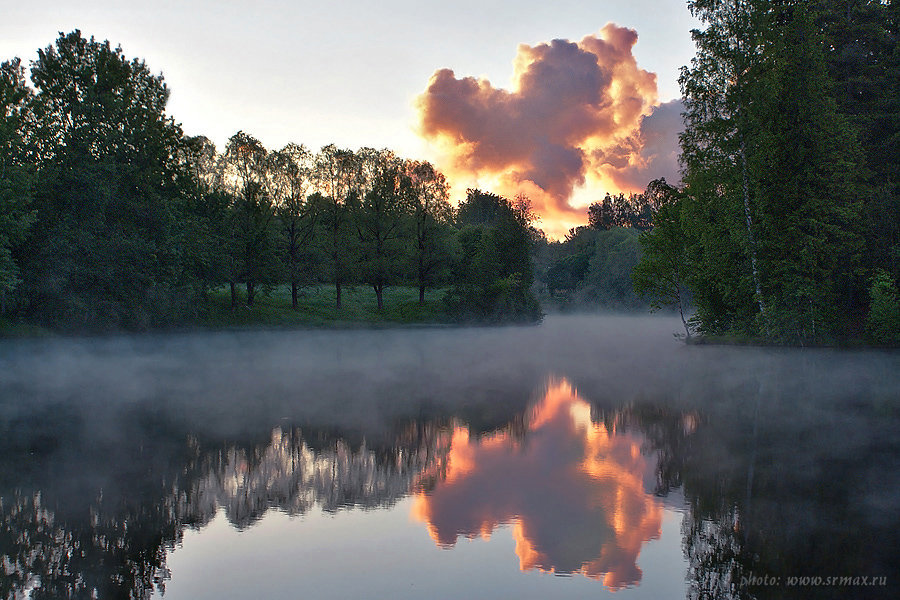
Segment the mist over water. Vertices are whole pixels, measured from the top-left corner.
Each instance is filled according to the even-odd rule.
[[[686,346],[672,336],[681,327],[678,319],[622,316],[554,316],[535,327],[385,330],[228,332],[0,341],[0,539],[2,597],[43,589],[48,597],[97,593],[102,597],[146,596],[163,584],[175,598],[195,569],[180,565],[207,536],[227,536],[229,528],[244,532],[241,544],[278,529],[267,524],[279,514],[301,516],[306,538],[327,547],[339,540],[356,577],[378,581],[377,592],[401,596],[413,560],[420,573],[445,573],[429,590],[432,597],[454,597],[463,588],[453,573],[482,545],[462,541],[487,536],[497,557],[478,559],[510,573],[477,578],[483,596],[516,585],[541,585],[550,594],[593,597],[612,590],[649,597],[663,589],[673,597],[791,597],[791,589],[747,584],[756,575],[777,577],[851,575],[888,577],[886,587],[810,587],[820,597],[889,597],[898,590],[900,507],[900,358],[897,352]],[[415,559],[394,548],[389,563],[366,566],[346,524],[356,519],[356,531],[393,548],[409,534],[427,547]],[[578,576],[580,584],[555,583],[547,571]],[[258,542],[271,549],[288,542],[268,536]],[[313,581],[301,563],[291,576]],[[675,573],[675,587],[667,586],[660,573]],[[493,491],[488,484],[502,476],[507,483]],[[352,590],[337,581],[333,593]],[[593,530],[571,515],[591,519]]]

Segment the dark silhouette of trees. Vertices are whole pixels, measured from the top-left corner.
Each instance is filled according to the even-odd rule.
[[[259,285],[273,281],[276,262],[274,241],[275,213],[272,190],[273,180],[270,176],[270,155],[260,142],[248,134],[240,131],[230,138],[222,159],[221,185],[229,194],[232,200],[229,215],[230,238],[228,242],[228,281],[231,288],[232,308],[237,306],[236,286],[240,281],[246,285],[246,304],[252,307]],[[275,180],[274,185],[278,185],[281,180]]]
[[[527,202],[513,203],[506,198],[475,189],[467,191],[467,197],[458,207],[457,218],[459,253],[452,269],[451,288],[447,294],[447,303],[451,313],[459,319],[483,321],[538,321],[541,317],[541,309],[531,290],[534,274],[530,249],[530,235],[531,213]]]
[[[357,244],[352,235],[352,212],[358,200],[357,191],[357,181],[360,176],[360,166],[357,158],[352,151],[339,149],[332,144],[322,148],[315,160],[316,187],[318,192],[316,199],[318,210],[321,235],[317,236],[317,241],[324,257],[326,277],[335,285],[336,305],[337,309],[342,309],[342,287],[351,280]]]
[[[444,176],[428,162],[408,161],[404,166],[409,182],[409,192],[414,222],[414,245],[413,257],[415,277],[419,290],[419,303],[424,305],[427,286],[434,285],[441,275],[449,266],[450,253],[449,246],[450,227],[453,219],[453,212],[448,200],[448,185]]]
[[[315,230],[317,213],[314,204],[309,198],[308,193],[312,186],[314,174],[313,156],[303,145],[290,144],[270,157],[272,171],[270,177],[274,180],[275,196],[275,207],[280,235],[278,239],[279,252],[285,273],[291,287],[292,308],[297,311],[299,288],[301,283],[314,281],[311,265],[314,261],[312,249],[312,241]]]
[[[38,170],[35,197],[36,223],[22,254],[28,260],[22,266],[24,294],[28,299],[26,311],[41,321],[67,326],[146,326],[167,321],[175,307],[170,294],[177,289],[180,256],[172,233],[178,228],[169,206],[178,192],[175,157],[182,132],[164,112],[169,92],[161,76],[153,75],[143,61],[126,59],[121,49],[84,37],[78,31],[61,35],[54,44],[40,51],[30,73],[36,90],[30,102],[33,117],[28,126],[29,151]]]
[[[398,281],[402,274],[405,250],[408,240],[408,207],[411,183],[404,170],[402,160],[388,150],[372,153],[363,159],[369,164],[367,189],[354,215],[354,220],[360,243],[360,254],[359,267],[361,280],[371,285],[375,293],[378,310],[384,310],[383,295],[385,287]]]
[[[32,94],[25,81],[25,71],[19,59],[0,63],[0,316],[6,311],[7,299],[15,290],[21,280],[18,262],[12,252],[25,241],[35,215],[31,209],[34,180],[34,171],[28,160],[25,132]]]

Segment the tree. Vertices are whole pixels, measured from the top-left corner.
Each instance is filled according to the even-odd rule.
[[[688,256],[687,249],[689,242],[682,223],[681,201],[675,188],[669,188],[654,216],[652,229],[641,234],[640,241],[643,251],[642,259],[633,270],[632,276],[636,293],[651,298],[651,308],[658,309],[664,306],[671,306],[677,308],[683,324],[687,338],[691,338],[691,331],[685,318],[688,264]],[[660,186],[657,191],[664,192]]]
[[[864,158],[865,170],[861,171],[864,185],[866,255],[868,267],[886,269],[896,281],[900,277],[900,163],[895,159],[900,153],[900,54],[897,50],[900,21],[900,5],[896,2],[878,2],[870,0],[843,0],[837,3],[817,0],[814,4],[816,23],[825,37],[825,61],[837,110],[853,128],[857,135]]]
[[[419,288],[419,303],[424,305],[426,288],[434,283],[450,263],[449,232],[453,212],[448,200],[449,194],[445,177],[428,162],[408,161],[403,165],[410,184],[409,192],[412,205],[414,224],[414,268],[415,278]]]
[[[768,3],[755,0],[697,0],[689,3],[691,11],[708,26],[692,33],[699,50],[690,67],[684,69],[680,80],[685,97],[686,128],[681,140],[687,198],[681,211],[693,235],[691,283],[701,332],[729,331],[795,342],[827,339],[847,330],[845,315],[852,312],[859,278],[856,272],[859,255],[859,204],[855,184],[859,173],[854,137],[836,111],[823,65],[824,43],[814,24],[811,9],[803,2]]]
[[[18,263],[13,256],[13,249],[25,241],[34,219],[34,213],[30,207],[32,203],[34,171],[28,163],[25,135],[32,93],[25,83],[25,72],[19,59],[0,63],[0,315],[5,314],[7,298],[21,281]]]
[[[651,229],[653,212],[658,208],[655,185],[660,183],[665,186],[665,178],[651,182],[645,194],[631,194],[628,198],[622,193],[615,196],[607,193],[601,202],[593,203],[588,207],[588,217],[590,226],[600,230],[608,230],[614,227],[628,227],[643,231]]]
[[[272,176],[276,181],[275,206],[281,234],[279,240],[280,254],[291,286],[292,308],[298,310],[298,291],[300,283],[311,279],[308,269],[311,251],[310,247],[315,229],[317,215],[314,203],[309,200],[308,192],[312,184],[314,169],[312,154],[302,145],[290,144],[271,156]]]
[[[446,297],[448,308],[459,320],[536,322],[541,316],[540,307],[530,288],[534,278],[530,249],[530,211],[526,201],[514,204],[504,197],[475,189],[467,191],[467,197],[460,205],[457,213],[458,241],[460,252],[452,270],[452,286]]]
[[[121,49],[84,37],[77,31],[60,35],[55,44],[39,52],[30,74],[36,90],[32,104],[34,117],[28,133],[34,144],[34,162],[39,166],[35,192],[36,224],[23,255],[29,258],[23,268],[23,285],[33,315],[42,320],[73,327],[120,326],[142,327],[171,320],[171,295],[179,293],[174,279],[179,271],[179,250],[171,235],[176,227],[172,212],[173,197],[178,193],[176,155],[182,130],[164,112],[169,93],[161,75],[153,75],[143,61],[126,59]]]
[[[900,344],[900,304],[896,283],[885,270],[879,269],[873,278],[870,288],[870,311],[867,319],[866,328],[869,338],[877,344]]]
[[[370,284],[375,292],[378,310],[383,310],[383,293],[385,288],[401,276],[407,225],[406,220],[411,183],[404,170],[402,160],[387,149],[364,157],[367,167],[367,188],[354,214],[354,221],[360,243],[360,275],[362,280]]]
[[[284,184],[279,180],[273,182],[270,176],[271,161],[267,150],[257,139],[239,130],[230,138],[223,157],[222,185],[232,198],[230,210],[229,281],[231,289],[232,307],[236,306],[236,282],[243,281],[246,286],[248,306],[252,307],[259,284],[273,281],[276,261],[273,235],[275,212],[273,197],[279,192],[272,188]]]
[[[319,225],[321,233],[317,240],[325,259],[327,274],[335,287],[337,309],[342,309],[342,286],[350,280],[354,255],[356,246],[351,235],[351,220],[352,210],[358,200],[357,191],[357,183],[360,176],[359,161],[352,151],[339,149],[332,144],[322,148],[315,158],[315,182],[318,194],[314,200],[319,207]]]
[[[180,225],[178,229],[179,245],[183,250],[183,266],[189,272],[182,279],[196,281],[201,297],[206,298],[209,289],[225,283],[228,278],[229,255],[231,240],[230,227],[232,196],[218,185],[224,163],[217,154],[215,146],[208,138],[198,136],[183,138],[178,156],[181,174],[179,178],[180,200],[177,216]]]
[[[775,30],[766,52],[769,80],[775,93],[768,105],[756,109],[755,146],[748,160],[749,167],[754,173],[759,208],[759,261],[767,273],[763,291],[771,308],[769,336],[796,341],[829,339],[847,332],[849,315],[862,313],[864,281],[859,269],[863,245],[858,146],[853,133],[836,109],[825,70],[823,38],[814,24],[812,11],[805,3],[799,2],[773,8],[769,20]]]
[[[698,50],[689,67],[682,68],[680,82],[685,100],[685,130],[680,139],[684,169],[683,180],[691,201],[684,211],[698,232],[694,266],[696,276],[693,290],[703,331],[728,330],[756,331],[760,319],[765,319],[765,307],[761,288],[754,220],[756,205],[750,194],[752,181],[747,162],[748,108],[754,89],[751,84],[760,72],[763,28],[753,0],[697,0],[688,3],[693,14],[706,24],[706,29],[691,31]]]

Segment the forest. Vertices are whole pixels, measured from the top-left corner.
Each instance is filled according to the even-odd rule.
[[[682,307],[690,296],[694,313],[685,325],[686,333],[801,345],[838,343],[866,338],[877,345],[900,342],[900,316],[896,284],[900,271],[900,57],[897,2],[855,0],[825,1],[693,0],[688,6],[705,27],[692,33],[698,52],[679,77],[685,103],[685,130],[681,137],[682,186],[654,216],[653,230],[642,238],[643,259],[633,274],[637,291],[651,294],[656,303]]]
[[[508,198],[474,188],[454,207],[445,177],[429,162],[401,158],[388,149],[324,147],[315,152],[297,143],[272,151],[248,133],[238,131],[219,152],[208,138],[186,136],[165,109],[169,91],[163,78],[120,49],[73,31],[39,52],[28,77],[19,58],[2,63],[0,81],[0,320],[68,330],[147,329],[196,323],[223,297],[235,312],[282,288],[297,311],[307,288],[328,286],[336,309],[340,310],[347,290],[370,289],[377,311],[385,310],[387,288],[416,289],[419,305],[439,293],[439,319],[451,322],[537,322],[543,309],[675,309],[683,317],[685,337],[809,345],[864,341],[876,344],[900,344],[900,105],[900,59],[897,3],[871,0],[810,1],[692,0],[687,6],[703,26],[692,32],[697,54],[680,75],[684,106],[680,182],[653,181],[639,194],[609,194],[588,208],[585,223],[559,241],[546,240],[525,197]]]
[[[526,198],[511,199],[474,189],[455,207],[450,206],[446,178],[428,162],[403,159],[388,149],[342,149],[329,144],[316,153],[297,143],[269,151],[255,137],[239,130],[220,153],[207,138],[186,136],[165,110],[169,91],[161,75],[153,75],[143,61],[124,57],[122,50],[75,31],[42,50],[30,68],[31,88],[19,59],[2,63],[0,142],[0,294],[2,317],[56,329],[80,331],[159,328],[188,325],[202,318],[217,290],[227,290],[232,310],[249,307],[276,286],[288,286],[294,310],[307,285],[332,285],[335,308],[340,311],[346,286],[370,287],[381,312],[386,288],[396,285],[415,286],[420,305],[426,302],[426,290],[438,287],[445,291],[441,318],[456,322],[535,322],[542,312],[531,290],[533,270],[529,251],[533,219]]]

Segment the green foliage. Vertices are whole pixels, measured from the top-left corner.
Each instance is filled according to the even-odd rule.
[[[399,281],[404,267],[406,248],[409,244],[411,224],[407,218],[410,213],[408,203],[410,198],[412,183],[405,173],[402,160],[388,150],[380,152],[374,152],[366,158],[371,175],[368,191],[363,195],[360,203],[354,212],[354,223],[360,240],[359,267],[361,280],[371,285],[375,292],[378,308],[383,309],[384,288]]]
[[[634,228],[624,228],[619,227],[606,231],[599,232],[595,239],[594,250],[589,261],[589,267],[575,297],[582,303],[589,303],[608,309],[634,309],[642,306],[642,302],[635,292],[632,281],[632,271],[640,261],[642,250],[639,241],[640,232]]]
[[[693,13],[706,23],[706,30],[693,32],[699,53],[681,77],[686,109],[686,130],[681,138],[687,197],[681,212],[693,246],[688,251],[691,272],[687,276],[696,304],[700,330],[709,333],[728,332],[794,343],[821,342],[848,334],[850,313],[858,310],[862,232],[859,156],[854,135],[836,109],[825,67],[825,43],[806,2],[767,3],[751,1],[736,3],[701,0],[689,3]]]
[[[469,190],[466,199],[458,207],[457,220],[460,228],[457,237],[459,252],[452,269],[451,287],[446,296],[447,311],[458,320],[485,322],[535,322],[541,319],[540,306],[530,289],[534,276],[530,250],[529,213],[527,205],[515,205],[505,198],[478,190]]]
[[[35,205],[37,221],[23,251],[23,292],[29,299],[28,311],[38,320],[65,327],[90,328],[105,326],[146,327],[173,319],[172,306],[190,306],[189,300],[175,302],[181,269],[173,206],[178,193],[176,155],[182,133],[163,112],[169,93],[161,76],[153,75],[142,61],[125,59],[121,49],[83,37],[77,31],[59,37],[55,44],[41,51],[30,72],[37,91],[30,102],[33,117],[27,128],[37,166]]]
[[[690,239],[687,225],[683,219],[682,210],[684,199],[676,188],[668,187],[662,195],[661,203],[653,218],[653,229],[643,233],[640,238],[643,254],[641,260],[632,273],[635,292],[639,295],[650,299],[652,310],[667,307],[677,309],[685,329],[685,334],[689,339],[692,333],[685,315],[688,307],[688,295],[687,278],[690,272],[689,253]]]
[[[652,226],[653,216],[664,201],[669,187],[664,177],[649,183],[645,191],[640,194],[631,194],[627,199],[623,193],[616,196],[607,193],[602,201],[589,205],[588,216],[590,226],[599,230],[608,230],[615,227],[632,228],[642,231],[649,230]]]
[[[866,324],[866,333],[871,341],[878,344],[900,344],[900,301],[896,283],[886,271],[878,270],[872,280],[869,292],[870,296],[870,310]]]
[[[18,262],[13,255],[13,250],[24,243],[34,220],[34,212],[31,207],[33,197],[34,173],[28,162],[25,145],[25,126],[27,122],[31,92],[26,86],[24,69],[18,59],[0,64],[0,316],[4,313],[8,299],[21,281]]]

